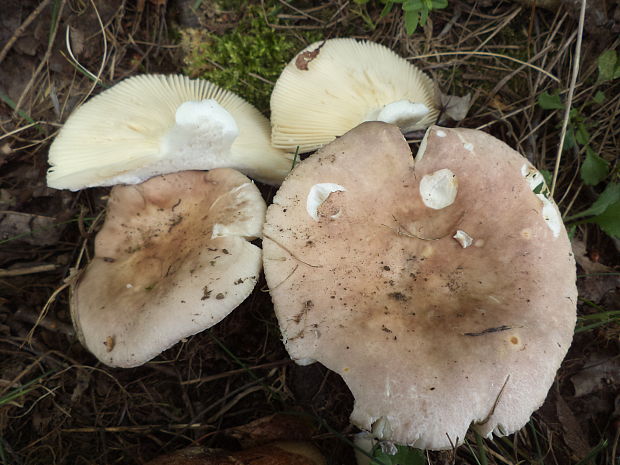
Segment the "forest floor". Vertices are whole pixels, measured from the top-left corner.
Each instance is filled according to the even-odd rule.
[[[235,450],[241,446],[239,427],[276,413],[293,414],[308,421],[309,429],[290,427],[291,436],[309,435],[331,464],[354,464],[350,440],[357,430],[348,423],[354,399],[339,376],[317,364],[300,368],[290,361],[282,343],[264,279],[242,305],[216,327],[182,341],[139,369],[112,369],[100,363],[78,342],[71,322],[67,279],[72,269],[85,267],[93,253],[93,239],[103,221],[108,188],[93,188],[74,193],[46,187],[47,151],[65,120],[80,103],[125,78],[142,73],[180,73],[207,78],[246,97],[268,117],[268,95],[284,64],[309,42],[333,37],[353,37],[381,42],[432,76],[442,93],[470,97],[467,115],[446,125],[484,129],[516,149],[544,172],[554,174],[578,41],[582,39],[580,67],[573,94],[566,146],[559,164],[554,196],[569,230],[578,264],[579,316],[574,341],[546,401],[519,433],[493,441],[467,435],[466,444],[452,451],[426,453],[428,464],[617,464],[620,427],[620,277],[619,243],[600,228],[613,233],[613,207],[602,220],[595,215],[577,215],[617,186],[620,145],[620,41],[620,2],[589,0],[583,31],[579,27],[579,1],[569,1],[543,8],[526,2],[450,0],[446,8],[432,11],[426,25],[407,35],[399,3],[383,16],[381,1],[333,1],[67,0],[3,0],[0,9],[0,464],[144,463],[160,455],[192,445]],[[276,189],[265,186],[261,189],[269,202]]]

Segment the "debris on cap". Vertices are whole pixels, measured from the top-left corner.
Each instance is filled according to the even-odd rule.
[[[125,80],[91,99],[73,112],[50,147],[49,156],[48,185],[53,188],[77,190],[88,187],[140,183],[153,176],[187,170],[206,170],[221,167],[234,168],[265,183],[279,184],[289,171],[292,164],[292,156],[270,146],[270,122],[254,107],[238,96],[204,80],[194,80],[178,75],[139,75]]]
[[[356,399],[351,422],[379,439],[421,448],[448,449],[461,443],[470,425],[484,436],[509,434],[521,428],[543,402],[571,342],[576,318],[576,267],[567,234],[558,211],[533,166],[512,148],[481,131],[432,127],[427,132],[415,161],[400,131],[390,124],[374,122],[362,124],[297,165],[287,178],[268,209],[264,233],[264,270],[287,350],[299,365],[318,361],[342,376]],[[315,186],[327,183],[341,187],[326,194],[314,218],[307,210],[307,199]]]
[[[376,43],[345,38],[313,43],[297,55],[285,68],[277,81],[271,97],[272,142],[274,146],[289,151],[303,153],[317,149],[365,121],[382,121],[395,124],[404,132],[425,129],[435,121],[438,115],[433,84],[430,78],[410,63],[386,47]]]
[[[207,172],[189,171],[155,177],[137,186],[115,186],[111,191],[105,223],[95,239],[95,257],[73,284],[70,303],[73,322],[81,342],[101,361],[109,366],[130,367],[141,365],[180,340],[210,327],[222,320],[251,293],[258,279],[261,267],[261,250],[249,241],[261,236],[266,206],[257,188],[247,177],[231,169],[217,169]]]

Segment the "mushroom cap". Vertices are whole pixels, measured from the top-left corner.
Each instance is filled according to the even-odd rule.
[[[462,442],[470,424],[484,436],[509,434],[522,427],[543,401],[570,344],[576,318],[575,265],[568,238],[554,202],[535,192],[543,178],[525,158],[497,139],[477,130],[430,128],[414,162],[408,146],[397,127],[376,122],[362,124],[296,166],[281,187],[268,210],[263,235],[264,270],[288,353],[301,365],[318,361],[342,376],[356,398],[351,422],[379,438],[420,448],[445,449]],[[317,207],[318,221],[308,212],[306,199],[314,185],[327,183],[339,186]]]
[[[320,147],[365,121],[378,120],[396,124],[405,132],[428,128],[436,119],[439,114],[434,102],[434,87],[430,78],[410,63],[386,47],[376,43],[344,38],[313,43],[298,54],[284,69],[277,81],[271,97],[272,142],[275,147],[294,152],[299,147],[299,153],[309,152]]]
[[[80,341],[100,360],[109,366],[130,367],[141,365],[185,337],[195,334],[216,324],[240,304],[253,290],[261,270],[261,249],[247,241],[260,237],[266,206],[256,186],[242,174],[230,169],[217,169],[207,172],[190,171],[155,177],[139,185],[113,187],[110,195],[106,220],[95,241],[95,256],[73,285],[70,303],[72,316]]]
[[[88,101],[72,113],[51,146],[49,153],[48,185],[55,188],[77,190],[86,187],[140,183],[152,176],[187,170],[205,170],[221,167],[235,168],[261,181],[279,184],[291,168],[291,156],[271,146],[269,121],[254,107],[238,96],[205,80],[194,80],[178,75],[140,75],[126,79]]]

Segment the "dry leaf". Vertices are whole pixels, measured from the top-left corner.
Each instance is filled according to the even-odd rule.
[[[437,90],[436,94],[438,102],[437,103],[440,109],[442,115],[438,123],[441,124],[450,120],[457,121],[463,120],[466,116],[471,106],[472,95],[469,93],[464,96],[447,95],[438,90]]]
[[[564,441],[575,455],[579,459],[583,459],[588,454],[591,449],[584,438],[586,437],[579,424],[574,414],[562,396],[558,394],[556,398],[556,410],[558,418],[564,432]]]
[[[588,257],[586,247],[583,241],[573,238],[571,242],[572,249],[575,257],[576,262],[579,264],[586,274],[595,273],[613,272],[613,269],[605,265],[593,261]]]
[[[596,393],[601,390],[606,389],[608,385],[612,384],[617,385],[620,381],[620,357],[605,358],[596,357],[592,357],[581,371],[571,377],[571,382],[573,383],[575,391],[575,397],[579,397]]]
[[[11,211],[0,211],[0,241],[13,240],[23,242],[34,245],[51,245],[57,242],[60,234],[60,229],[56,224],[56,218]]]
[[[310,424],[298,417],[288,415],[276,414],[266,417],[260,418],[248,424],[233,428],[230,433],[231,436],[239,440],[243,447],[250,447],[279,440],[299,440],[310,437],[312,433],[312,428]]]

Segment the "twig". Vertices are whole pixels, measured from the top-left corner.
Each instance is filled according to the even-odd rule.
[[[54,264],[43,264],[41,265],[37,265],[31,266],[12,269],[0,269],[0,278],[19,276],[40,273],[45,272],[52,271],[58,268],[58,265]]]
[[[29,332],[26,339],[23,344],[32,344],[32,339],[36,330],[36,329],[46,316],[50,308],[55,301],[58,295],[65,289],[70,286],[70,282],[65,282],[53,292],[47,301],[40,313],[38,318]]]
[[[547,71],[537,66],[532,64],[507,55],[504,55],[491,52],[473,51],[456,51],[452,52],[444,52],[427,54],[407,57],[407,60],[430,58],[445,56],[462,55],[492,57],[505,59],[531,68],[545,75],[551,79],[559,83],[560,79]]]
[[[574,91],[579,71],[581,48],[583,33],[585,17],[586,0],[582,0],[579,22],[574,62],[573,67],[573,71],[567,98],[564,118],[562,126],[558,149],[550,192],[551,198],[553,196],[556,185],[563,150],[571,109]]]
[[[39,125],[42,122],[34,122],[21,127],[16,129],[12,131],[0,135],[0,140],[9,137],[18,133],[24,130],[31,128],[31,127]]]
[[[497,405],[498,405],[503,393],[506,386],[510,378],[510,374],[509,376],[508,374],[501,388],[487,417],[477,424],[482,425],[486,424],[491,418],[495,412]]]
[[[25,30],[40,14],[45,7],[49,4],[50,0],[43,0],[37,7],[26,19],[15,31],[11,38],[7,41],[5,45],[0,52],[0,62],[1,64],[12,47],[19,37],[23,34]]]
[[[265,234],[263,234],[263,238],[265,238],[272,241],[273,242],[288,253],[296,260],[304,264],[313,268],[321,268],[324,266],[320,265],[313,265],[304,261],[299,258],[287,248],[283,245],[269,236]]]
[[[21,307],[13,314],[13,318],[28,323],[33,324],[38,322],[38,325],[50,331],[64,334],[71,337],[75,337],[75,332],[72,326],[55,319],[49,318],[49,317],[39,321],[38,313],[25,307]]]
[[[59,7],[57,15],[57,23],[52,25],[53,28],[47,49],[41,61],[33,73],[30,80],[29,80],[21,94],[15,106],[14,113],[18,114],[22,103],[44,66],[46,66],[53,50],[54,46],[55,38],[57,34],[66,0],[62,0]]]
[[[183,381],[179,384],[184,385],[188,385],[200,383],[204,383],[224,378],[238,374],[246,373],[248,369],[249,370],[254,370],[274,367],[287,365],[292,363],[292,360],[281,360],[279,361],[271,362],[249,367],[232,370],[214,375],[210,376]]]
[[[146,425],[127,426],[99,427],[64,428],[64,429],[59,430],[64,433],[99,433],[103,432],[108,433],[122,433],[126,432],[141,433],[152,431],[161,431],[179,429],[186,429],[197,430],[202,429],[215,428],[213,425],[200,423],[182,423],[178,424]]]

